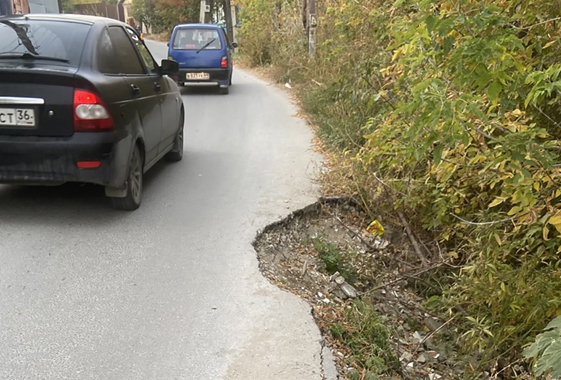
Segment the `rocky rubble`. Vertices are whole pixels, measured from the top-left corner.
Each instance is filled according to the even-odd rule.
[[[330,330],[331,325],[341,320],[342,312],[353,299],[358,297],[372,305],[384,321],[390,332],[390,340],[401,368],[395,376],[385,378],[450,380],[459,378],[464,364],[456,362],[455,338],[446,321],[431,313],[423,306],[422,299],[411,286],[416,278],[406,274],[420,270],[403,231],[387,228],[382,237],[364,233],[366,217],[351,200],[337,199],[324,199],[268,227],[259,233],[254,243],[260,263],[260,269],[272,282],[299,295],[311,303],[317,323],[331,345],[338,360],[341,375],[349,379],[353,370],[348,363],[349,350],[332,337]],[[312,242],[318,238],[335,245],[340,252],[351,252],[355,267],[359,268],[354,284],[349,283],[339,271],[329,275]]]

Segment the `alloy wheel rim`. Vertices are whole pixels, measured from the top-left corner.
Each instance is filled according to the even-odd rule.
[[[181,128],[178,135],[178,151],[180,155],[183,155],[183,128]]]
[[[130,189],[132,197],[136,203],[139,203],[142,189],[142,174],[141,161],[137,150],[135,150],[133,154],[130,177]]]

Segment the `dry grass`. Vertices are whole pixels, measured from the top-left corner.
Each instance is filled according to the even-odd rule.
[[[143,34],[143,36],[145,39],[157,41],[162,42],[167,42],[169,41],[171,36],[171,32],[161,32],[163,33],[153,34]]]
[[[322,195],[327,196],[331,196],[352,195],[357,193],[356,183],[354,177],[355,165],[349,156],[334,152],[326,149],[323,143],[319,143],[318,150],[323,154],[325,159],[324,163],[325,169],[320,175],[318,179],[322,186]]]

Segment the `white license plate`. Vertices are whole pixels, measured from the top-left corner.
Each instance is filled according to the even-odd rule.
[[[0,108],[0,126],[18,126],[35,127],[35,120],[34,109]]]
[[[210,77],[209,73],[203,72],[199,72],[201,73],[186,73],[186,80],[208,80]]]

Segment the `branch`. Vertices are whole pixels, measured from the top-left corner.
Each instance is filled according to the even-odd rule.
[[[441,330],[447,325],[453,321],[456,317],[456,315],[453,316],[441,325],[435,330],[429,334],[417,344],[415,351],[417,351],[417,349],[429,339],[431,338],[437,333]]]
[[[362,295],[371,293],[379,289],[384,288],[388,286],[404,280],[409,278],[416,277],[419,275],[429,271],[437,268],[440,267],[446,263],[442,262],[441,262],[429,267],[421,270],[417,272],[410,275],[406,274],[399,277],[395,279],[385,283],[377,286],[361,294]]]
[[[548,115],[539,107],[535,105],[532,106],[536,109],[545,117],[558,128],[561,129],[561,125]]]
[[[373,251],[380,251],[369,243],[359,234],[346,225],[339,217],[328,212],[333,217],[344,227],[351,233],[356,237],[360,239],[359,240]]]
[[[466,224],[471,225],[477,226],[481,226],[497,224],[509,221],[512,220],[509,218],[505,219],[496,221],[486,222],[472,222],[464,219],[450,212],[449,214],[459,220]]]
[[[561,17],[555,17],[557,18],[550,19],[534,24],[527,27],[519,28],[517,29],[524,30],[529,30],[537,26],[542,25],[547,23],[556,21],[561,20]]]
[[[412,231],[405,217],[401,211],[397,210],[397,213],[406,230],[406,232],[410,240],[414,247],[416,253],[422,263],[423,267],[428,267],[428,261],[422,252],[418,243],[414,236]],[[388,189],[392,190],[390,187],[375,175],[376,174],[371,173],[377,181],[383,185],[386,192],[391,201],[395,204],[395,202]]]
[[[397,210],[397,213],[401,221],[404,225],[407,234],[410,240],[414,247],[416,253],[420,260],[421,260],[423,267],[427,267],[428,265],[428,261],[427,259],[422,252],[420,248],[419,244],[415,238],[409,225],[409,224],[405,218],[405,217],[401,211]]]
[[[523,359],[519,359],[511,363],[495,373],[490,379],[495,379],[495,380],[500,378],[499,375],[503,372],[509,369],[510,369],[517,364],[523,361]]]

